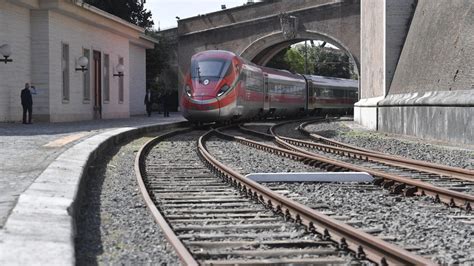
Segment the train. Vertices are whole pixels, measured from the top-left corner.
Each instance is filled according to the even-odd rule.
[[[208,50],[192,55],[190,70],[186,75],[184,85],[180,99],[180,106],[183,116],[189,121],[198,123],[221,122],[267,118],[268,117],[288,117],[303,114],[329,112],[347,113],[352,111],[354,103],[358,100],[358,81],[356,80],[292,73],[288,71],[259,66],[231,52],[222,50]]]

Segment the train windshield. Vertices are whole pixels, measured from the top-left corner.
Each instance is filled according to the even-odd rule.
[[[231,61],[222,59],[208,59],[204,60],[196,60],[192,62],[192,71],[191,71],[193,79],[202,78],[222,78],[228,74],[231,68]]]

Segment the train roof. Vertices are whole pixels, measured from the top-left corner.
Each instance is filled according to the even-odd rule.
[[[340,87],[358,87],[359,82],[358,80],[341,78],[334,77],[330,77],[314,75],[304,75],[305,78],[313,83],[322,85]]]
[[[302,75],[294,73],[291,73],[291,72],[287,70],[283,70],[271,68],[268,67],[258,66],[259,67],[263,70],[262,71],[268,74],[273,75],[285,76],[286,77],[296,79],[303,79]]]
[[[199,52],[193,55],[192,57],[193,59],[199,57],[208,57],[219,58],[230,59],[236,57],[237,55],[229,51],[221,50],[207,50],[205,51]]]

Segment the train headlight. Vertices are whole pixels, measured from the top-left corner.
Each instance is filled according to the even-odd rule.
[[[192,92],[191,88],[187,85],[185,87],[185,91],[188,96],[191,97],[192,96]]]
[[[218,97],[222,95],[230,89],[231,88],[227,85],[224,85],[224,87],[223,85],[217,94],[217,98]]]

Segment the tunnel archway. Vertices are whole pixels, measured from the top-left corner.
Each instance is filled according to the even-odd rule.
[[[353,55],[358,53],[355,51],[350,51],[340,40],[320,32],[307,30],[305,31],[298,31],[293,38],[287,40],[281,32],[275,32],[262,37],[253,42],[244,49],[240,56],[258,65],[265,65],[277,54],[283,49],[293,44],[307,40],[318,40],[325,41],[335,46],[343,51],[348,55],[354,63],[355,71],[359,77],[360,73],[360,66],[358,58]]]

